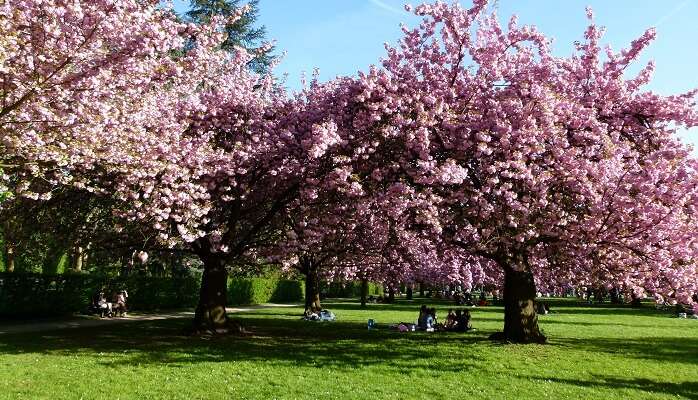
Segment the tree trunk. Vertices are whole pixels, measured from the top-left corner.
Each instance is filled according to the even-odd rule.
[[[306,272],[305,297],[305,314],[309,313],[318,312],[322,310],[320,299],[320,292],[318,270],[309,260],[304,267]]]
[[[419,287],[420,297],[424,297],[425,295],[425,290],[424,285],[421,281],[419,284]]]
[[[409,284],[406,289],[406,299],[408,300],[412,300],[413,298],[413,289],[412,284]]]
[[[392,304],[393,302],[394,304],[395,294],[395,290],[393,286],[391,284],[388,289],[388,303]]]
[[[73,257],[73,264],[72,268],[74,272],[81,272],[83,267],[83,248],[79,245],[74,248]]]
[[[361,282],[361,306],[362,308],[366,308],[367,299],[368,295],[368,280],[366,279],[362,279]]]
[[[5,268],[6,272],[14,272],[15,268],[15,249],[13,244],[6,242],[6,264]]]
[[[492,335],[492,339],[499,339],[517,343],[544,343],[547,339],[540,331],[538,325],[538,320],[534,302],[536,294],[536,290],[533,275],[530,271],[516,271],[508,267],[505,271],[504,298],[505,312],[504,331],[496,334]]]
[[[215,254],[210,254],[200,257],[204,264],[199,300],[195,313],[193,329],[195,333],[228,333],[232,330],[240,331],[240,327],[229,319],[226,312],[227,292],[227,271],[225,267],[224,260]]]

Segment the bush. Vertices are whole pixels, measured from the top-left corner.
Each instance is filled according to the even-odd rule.
[[[302,301],[304,294],[304,287],[303,282],[290,280],[284,280],[264,278],[231,278],[228,282],[228,303],[231,305],[243,305],[258,304],[270,302],[289,302]]]
[[[352,281],[350,282],[337,282],[321,283],[320,291],[324,297],[337,298],[361,297],[361,281]],[[373,296],[383,295],[383,290],[381,285],[369,281],[368,286],[368,295],[375,295]]]
[[[0,273],[0,316],[9,317],[32,317],[67,314],[84,311],[89,307],[93,295],[100,289],[104,289],[108,296],[113,292],[124,288],[129,292],[128,305],[130,310],[151,310],[190,307],[196,306],[198,300],[201,276],[165,277],[148,277],[135,275],[126,277],[108,277],[103,275],[74,273],[56,274],[16,273]],[[228,304],[233,305],[246,305],[273,302],[299,302],[304,300],[304,281],[267,278],[230,278],[228,282]],[[360,297],[361,282],[325,283],[323,294],[329,297]],[[382,294],[381,286],[369,282],[369,294],[376,295]]]
[[[279,280],[270,300],[273,302],[280,302],[301,301],[304,299],[305,291],[305,286],[303,281],[289,280]]]
[[[200,281],[199,277],[160,278],[137,276],[110,278],[93,274],[75,274],[53,275],[22,273],[0,273],[0,316],[27,317],[69,314],[86,310],[90,304],[93,295],[100,289],[104,288],[107,294],[120,289],[127,289],[129,296],[127,304],[130,310],[149,310],[195,306],[198,299]]]
[[[89,304],[90,296],[94,283],[90,277],[78,275],[49,275],[14,273],[1,273],[0,278],[0,315],[7,316],[37,316],[66,314],[84,309]]]

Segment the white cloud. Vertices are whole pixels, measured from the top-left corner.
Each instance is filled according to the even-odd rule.
[[[680,3],[670,11],[661,17],[654,23],[653,27],[658,27],[666,22],[672,17],[680,11],[687,5],[690,3],[690,0],[684,0],[684,1]]]
[[[369,0],[370,2],[376,6],[392,13],[400,15],[404,15],[405,13],[404,11],[400,10],[400,9],[390,5],[381,0]]]

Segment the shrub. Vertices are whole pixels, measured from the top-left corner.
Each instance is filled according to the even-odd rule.
[[[29,317],[68,314],[86,310],[91,302],[92,296],[100,289],[104,289],[107,294],[120,289],[127,289],[129,294],[128,305],[130,310],[149,310],[170,308],[189,307],[197,304],[200,281],[198,277],[161,278],[137,276],[111,278],[92,274],[73,274],[53,275],[21,273],[0,273],[0,316]]]
[[[348,282],[342,281],[338,282],[331,282],[327,283],[325,282],[321,283],[321,292],[324,297],[336,298],[361,297],[361,281],[352,281]],[[383,291],[382,286],[372,282],[368,282],[368,295],[382,295]]]
[[[104,289],[107,295],[122,288],[129,292],[128,304],[129,310],[152,310],[173,308],[192,307],[197,305],[201,276],[166,277],[150,277],[134,275],[126,277],[111,277],[95,274],[69,273],[61,274],[11,273],[0,273],[0,316],[9,317],[31,317],[69,314],[86,310],[90,304],[93,295],[99,290]],[[267,278],[230,278],[228,284],[228,304],[233,305],[246,305],[273,302],[297,302],[304,300],[304,281]],[[361,282],[334,282],[325,285],[323,293],[328,297],[360,297]],[[377,284],[369,283],[369,294],[376,295],[382,294],[382,288]]]
[[[290,280],[283,280],[267,278],[230,278],[228,284],[228,303],[232,305],[243,305],[258,304],[270,302],[293,302],[303,300],[304,288],[303,282]]]
[[[304,282],[293,280],[279,280],[274,291],[269,301],[277,302],[300,301],[304,299],[305,287]]]

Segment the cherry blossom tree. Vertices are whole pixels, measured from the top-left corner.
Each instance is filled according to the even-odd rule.
[[[551,55],[549,40],[532,26],[519,26],[515,16],[504,29],[495,16],[486,14],[487,1],[478,0],[470,10],[441,2],[421,5],[413,10],[425,18],[417,29],[404,28],[404,37],[396,48],[389,47],[381,68],[372,68],[352,82],[344,80],[335,93],[335,105],[328,108],[349,159],[348,173],[358,177],[362,190],[375,197],[400,193],[384,212],[393,219],[401,240],[435,238],[445,246],[462,250],[473,274],[503,275],[505,314],[504,332],[495,336],[516,342],[543,342],[534,307],[536,286],[615,282],[630,290],[687,303],[696,288],[696,162],[675,135],[675,126],[696,126],[695,91],[675,96],[662,96],[642,89],[651,77],[652,62],[636,76],[627,78],[623,72],[656,35],[651,29],[618,53],[599,45],[603,30],[591,22],[572,57],[562,58]],[[447,269],[449,264],[430,258]]]
[[[297,201],[290,205],[287,216],[287,226],[284,236],[266,251],[270,254],[270,258],[281,263],[285,269],[293,269],[301,273],[305,278],[305,313],[321,311],[320,292],[321,281],[341,281],[359,279],[367,282],[370,277],[382,278],[376,274],[371,274],[382,259],[380,251],[384,240],[379,222],[356,195],[351,193],[351,183],[343,188],[334,187],[338,191],[332,190],[317,191],[315,184],[303,190]]]
[[[349,147],[354,129],[344,129],[340,132],[334,120],[335,112],[344,112],[346,104],[342,92],[356,87],[352,80],[344,78],[323,84],[315,80],[295,98],[295,135],[302,145],[297,156],[303,163],[302,178],[299,182],[299,195],[284,211],[286,230],[273,246],[264,250],[270,258],[298,271],[306,278],[306,311],[320,311],[320,280],[361,280],[366,288],[369,279],[386,284],[393,290],[404,282],[411,282],[418,278],[440,283],[451,283],[462,278],[461,269],[469,270],[470,265],[460,261],[465,254],[460,250],[452,247],[444,253],[434,244],[438,241],[425,240],[422,233],[403,228],[414,221],[409,215],[400,211],[407,208],[404,193],[398,190],[389,190],[384,193],[376,191],[363,191],[361,175],[353,174],[353,163],[362,161],[363,150]]]
[[[278,213],[295,192],[292,176],[299,164],[285,155],[287,145],[297,143],[283,126],[286,116],[293,110],[270,76],[255,75],[246,66],[251,57],[242,49],[231,54],[219,48],[225,37],[218,28],[226,21],[212,20],[210,24],[200,26],[179,22],[170,10],[159,8],[159,1],[7,1],[0,7],[2,101],[0,111],[4,184],[12,195],[47,200],[53,188],[68,185],[89,194],[109,197],[120,204],[116,209],[117,217],[142,223],[156,232],[160,243],[168,247],[183,246],[199,256],[205,265],[199,305],[196,310],[195,325],[196,329],[224,330],[230,325],[225,312],[226,286],[226,264],[241,257],[267,238]]]

